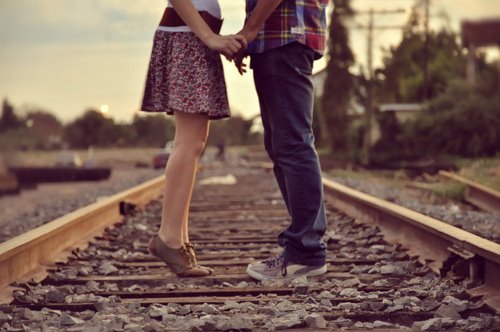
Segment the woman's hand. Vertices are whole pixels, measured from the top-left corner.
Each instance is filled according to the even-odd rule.
[[[234,58],[239,51],[247,48],[247,42],[245,38],[241,35],[233,35],[221,36],[213,33],[202,41],[211,49],[217,51],[223,54],[226,58],[230,59]]]
[[[191,1],[181,0],[170,0],[175,10],[182,19],[191,29],[196,35],[199,38],[211,49],[219,52],[231,59],[235,56],[240,49],[247,47],[247,41],[243,36],[239,35],[220,36],[214,33],[199,14]]]

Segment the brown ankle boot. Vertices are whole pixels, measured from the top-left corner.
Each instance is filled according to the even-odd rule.
[[[194,265],[207,270],[208,271],[209,271],[211,275],[214,271],[215,270],[209,267],[198,265],[195,251],[195,247],[193,243],[189,242],[184,244],[188,252],[191,257],[192,261]]]
[[[167,247],[157,234],[150,241],[148,246],[150,253],[158,258],[162,261],[179,277],[201,277],[209,275],[211,273],[205,269],[194,265],[191,257],[185,246],[178,249]]]

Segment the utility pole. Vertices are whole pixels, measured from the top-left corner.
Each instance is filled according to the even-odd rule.
[[[381,15],[400,14],[405,13],[405,9],[385,10],[375,10],[372,8],[368,11],[356,11],[355,14],[368,14],[369,19],[368,26],[359,25],[355,28],[366,29],[368,33],[367,38],[367,62],[368,75],[367,98],[365,114],[365,119],[366,129],[364,133],[363,143],[362,164],[366,166],[370,164],[371,160],[370,152],[372,144],[372,135],[374,118],[373,105],[373,76],[374,78],[373,61],[374,35],[374,30],[387,30],[396,29],[400,30],[402,26],[375,26],[375,15]]]
[[[367,56],[368,64],[367,62],[368,74],[367,101],[366,110],[366,129],[364,137],[363,148],[362,161],[363,165],[369,165],[371,160],[371,156],[370,152],[372,143],[371,138],[373,123],[373,75],[373,49],[374,17],[375,13],[372,7],[369,12],[367,51],[368,52]]]
[[[430,8],[430,0],[424,0],[425,10],[425,33],[424,56],[424,91],[423,96],[424,102],[430,98],[430,86],[429,63],[429,47],[430,37],[429,32]]]

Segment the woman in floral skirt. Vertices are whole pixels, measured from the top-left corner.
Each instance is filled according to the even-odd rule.
[[[165,170],[166,182],[164,192],[162,218],[159,232],[150,240],[149,249],[152,254],[162,260],[176,274],[181,277],[200,277],[210,275],[214,270],[197,264],[193,245],[189,242],[188,227],[188,213],[195,180],[198,161],[207,139],[210,120],[226,118],[230,115],[220,53],[230,59],[236,56],[239,51],[246,48],[246,40],[240,35],[219,36],[221,14],[218,0],[169,0],[162,20],[155,34],[151,58],[141,110],[147,112],[164,112],[175,116],[176,131],[174,145]]]

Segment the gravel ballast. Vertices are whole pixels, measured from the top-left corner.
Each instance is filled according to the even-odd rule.
[[[143,168],[122,168],[113,170],[111,177],[107,180],[95,182],[52,183],[40,184],[37,188],[24,190],[18,195],[0,197],[0,238],[0,242],[3,242],[73,211],[107,197],[163,174],[163,170],[158,170]]]
[[[449,200],[443,204],[429,202],[422,194],[422,200],[416,195],[398,187],[392,187],[378,182],[342,177],[333,177],[333,180],[339,183],[368,194],[394,203],[455,226],[477,235],[500,244],[500,216],[492,213],[463,208],[463,204]]]

